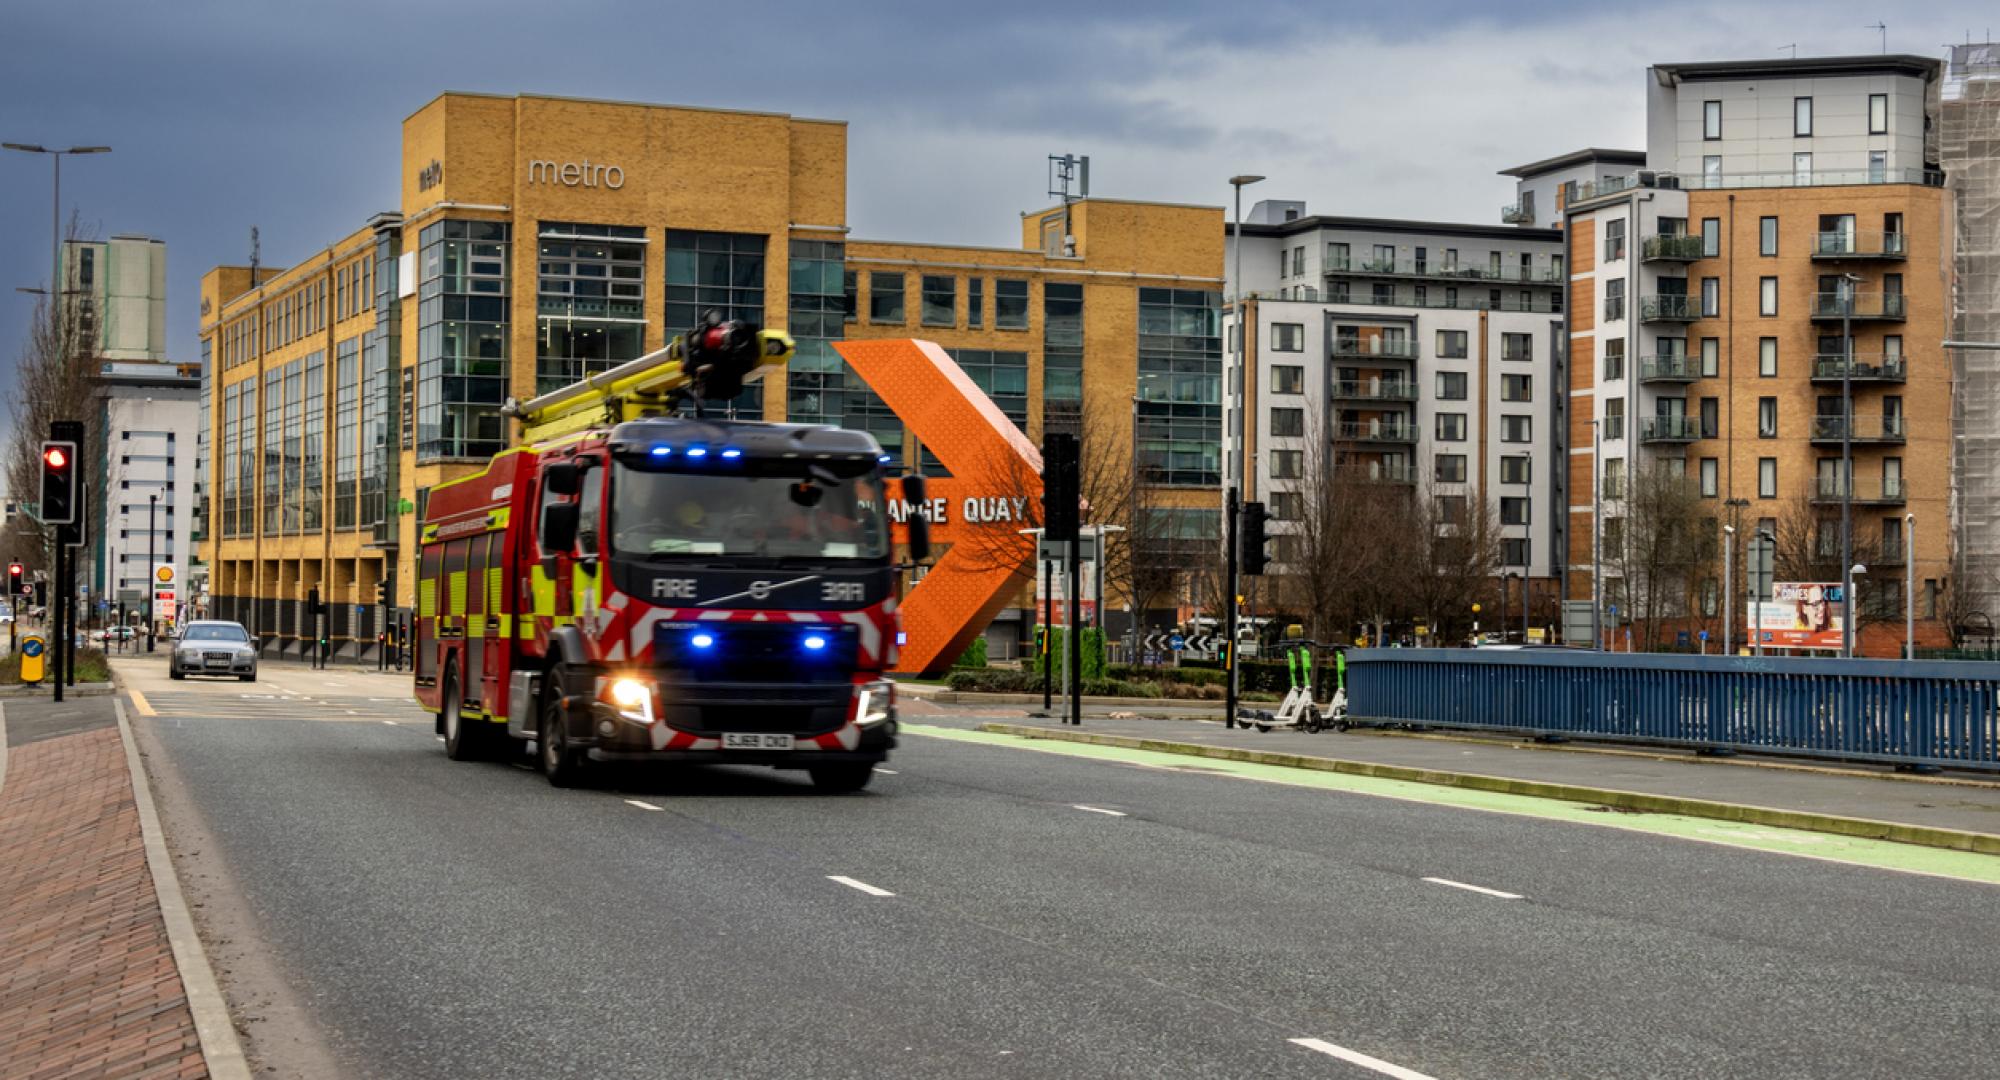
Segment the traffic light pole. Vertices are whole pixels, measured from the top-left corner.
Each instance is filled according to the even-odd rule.
[[[1238,609],[1239,536],[1238,532],[1239,494],[1237,487],[1233,485],[1227,489],[1225,513],[1226,555],[1225,639],[1223,653],[1226,678],[1225,728],[1235,728],[1239,693],[1239,681],[1236,648]]]
[[[1042,672],[1044,697],[1043,711],[1046,715],[1052,711],[1052,698],[1053,676],[1048,644],[1053,633],[1053,564],[1045,558],[1042,563],[1043,595],[1042,627],[1037,644]]]
[[[1081,726],[1081,660],[1082,652],[1080,611],[1082,606],[1080,596],[1080,537],[1074,535],[1067,543],[1067,574],[1066,605],[1068,609],[1068,638],[1070,646],[1065,652],[1068,668],[1066,681],[1070,694],[1068,723]]]
[[[51,638],[49,653],[53,664],[51,672],[54,702],[61,703],[64,699],[64,662],[65,654],[63,628],[66,556],[66,546],[62,541],[61,526],[57,526],[55,542],[53,595],[49,607]]]

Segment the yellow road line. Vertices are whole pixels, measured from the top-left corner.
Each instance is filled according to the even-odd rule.
[[[133,700],[135,706],[141,715],[152,717],[158,715],[155,709],[140,691],[135,688],[128,688],[128,692]]]

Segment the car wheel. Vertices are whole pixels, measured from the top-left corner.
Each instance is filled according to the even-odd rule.
[[[185,679],[185,674],[175,662],[170,661],[170,668],[169,673],[170,679],[178,681]]]
[[[247,683],[254,683],[257,679],[257,675],[254,669],[250,672],[239,676],[239,681]]]
[[[539,757],[542,770],[549,783],[558,788],[577,787],[583,780],[584,763],[580,753],[569,746],[562,706],[562,696],[554,686],[544,692],[538,735]]]
[[[869,784],[874,774],[872,764],[835,765],[810,768],[809,774],[814,785],[818,790],[829,793],[846,793],[860,791]]]
[[[480,735],[464,718],[462,696],[459,690],[455,665],[447,665],[441,684],[439,711],[448,759],[456,761],[473,761],[483,756]]]

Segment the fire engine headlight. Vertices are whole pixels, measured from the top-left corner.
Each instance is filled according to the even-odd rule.
[[[857,689],[855,719],[856,725],[867,729],[891,719],[894,714],[894,690],[893,683],[885,680],[861,685]]]
[[[630,678],[620,678],[611,682],[608,691],[608,696],[623,718],[648,725],[654,723],[653,688],[645,682]]]

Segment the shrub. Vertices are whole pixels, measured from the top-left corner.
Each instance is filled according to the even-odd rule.
[[[956,669],[985,669],[988,665],[988,651],[984,634],[976,637],[952,665]]]

